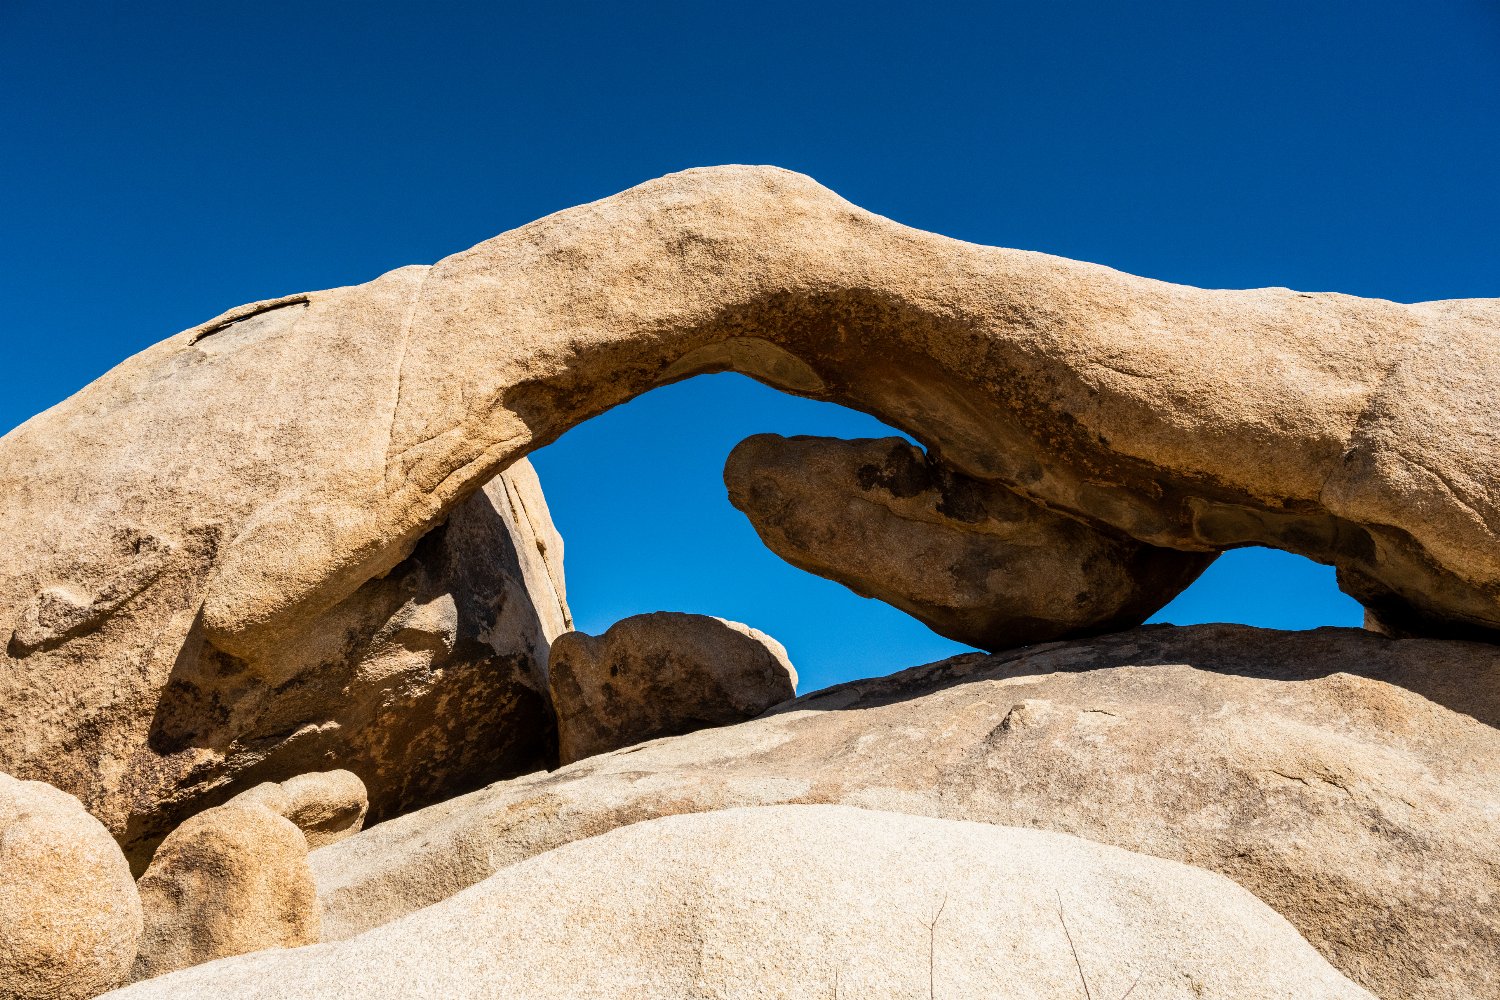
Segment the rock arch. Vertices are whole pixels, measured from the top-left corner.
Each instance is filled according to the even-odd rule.
[[[1435,635],[1495,635],[1500,629],[1500,438],[1493,373],[1500,370],[1500,299],[1401,304],[1279,289],[1212,291],[1173,285],[1037,253],[978,246],[908,228],[862,210],[801,175],[765,167],[719,167],[674,174],[511,231],[429,267],[400,268],[366,284],[251,304],[153,346],[0,440],[0,628],[13,642],[0,675],[0,768],[75,788],[102,768],[133,777],[117,809],[145,808],[199,766],[188,748],[163,758],[147,747],[138,717],[163,686],[191,633],[252,676],[280,645],[411,554],[418,541],[507,466],[574,425],[656,386],[707,371],[737,370],[792,393],[844,403],[901,428],[969,477],[999,481],[1037,502],[1158,546],[1199,552],[1262,543],[1338,565],[1342,585],[1389,627]],[[122,579],[147,581],[120,601]],[[130,539],[160,540],[144,554]]]

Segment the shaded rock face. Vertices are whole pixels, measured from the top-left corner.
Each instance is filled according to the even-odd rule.
[[[784,806],[678,816],[629,826],[531,858],[422,913],[339,945],[249,957],[151,982],[114,995],[121,1000],[184,998],[227,994],[250,1000],[331,994],[377,998],[425,996],[636,997],[816,996],[1002,998],[1036,1000],[1088,995],[1118,999],[1138,985],[1138,995],[1226,1000],[1373,1000],[1332,968],[1283,919],[1230,880],[1183,865],[1051,833],[832,806]]]
[[[372,580],[320,619],[316,625],[250,665],[202,643],[175,665],[152,725],[150,746],[175,761],[191,758],[195,767],[174,789],[172,807],[158,813],[157,826],[213,800],[213,785],[235,790],[246,782],[341,766],[357,774],[368,788],[370,822],[539,766],[552,739],[544,691],[548,643],[559,627],[569,624],[560,581],[547,572],[526,534],[535,534],[526,512],[547,511],[528,465],[531,489],[518,489],[514,473],[503,475],[454,512],[443,526],[424,537],[409,557],[382,579]],[[540,532],[560,547],[547,519]],[[530,508],[521,508],[517,495],[528,497]]]
[[[0,1000],[85,1000],[127,981],[142,930],[142,904],[125,858],[105,827],[87,813],[77,798],[39,782],[20,781],[0,772]]]
[[[373,828],[311,856],[325,910],[325,939],[345,938],[452,895],[503,867],[563,844],[656,816],[771,803],[842,803],[930,816],[1050,829],[1217,871],[1249,890],[1290,921],[1333,965],[1378,996],[1433,1000],[1488,995],[1500,974],[1500,829],[1493,810],[1500,766],[1500,650],[1486,644],[1388,639],[1348,628],[1288,634],[1237,626],[1155,627],[1097,639],[1045,645],[990,657],[974,654],[809,695],[749,723],[682,736],[496,785]]]
[[[128,605],[125,620],[17,661],[21,679],[43,669],[90,672],[97,689],[75,719],[62,714],[61,688],[0,695],[0,761],[12,757],[78,791],[120,839],[139,872],[164,834],[188,816],[257,783],[343,766],[367,784],[369,818],[374,821],[541,765],[553,737],[545,695],[545,664],[550,638],[570,625],[561,576],[561,546],[530,465],[522,462],[466,501],[385,576],[371,580],[304,630],[253,662],[227,655],[204,640],[201,627],[192,623],[175,652],[165,638],[155,647],[136,630],[151,609]],[[140,654],[146,669],[111,679],[102,666]]]
[[[670,612],[658,612],[622,619],[598,637],[572,631],[557,638],[551,651],[549,688],[556,717],[560,759],[563,764],[648,740],[743,721],[795,696],[797,676],[780,642],[746,625],[710,616]]]
[[[1399,303],[1277,290],[1219,291],[1181,287],[1035,253],[976,246],[907,228],[857,208],[806,177],[771,168],[723,167],[675,174],[504,234],[429,267],[404,267],[363,285],[251,303],[161,342],[0,439],[0,493],[7,501],[0,551],[0,768],[74,792],[136,851],[184,814],[260,780],[342,765],[366,780],[375,819],[484,780],[535,750],[543,717],[532,651],[486,624],[452,634],[426,585],[438,529],[514,461],[581,422],[654,387],[705,372],[737,370],[783,389],[867,411],[919,439],[952,467],[1159,547],[1204,551],[1268,544],[1339,566],[1341,583],[1391,628],[1449,636],[1500,632],[1500,430],[1493,420],[1500,355],[1500,300]],[[482,671],[447,648],[478,634]]]
[[[906,611],[940,634],[972,646],[994,650],[1043,641],[1116,631],[1138,625],[1187,586],[1217,557],[1215,553],[1181,552],[1143,544],[1115,530],[1098,528],[1047,509],[994,482],[973,479],[943,466],[900,438],[854,440],[762,434],[743,440],[730,454],[723,472],[731,503],[746,515],[768,547],[792,564]]]
[[[202,812],[181,825],[162,842],[139,884],[146,925],[131,978],[138,981],[221,958],[269,948],[287,948],[317,943],[320,935],[320,909],[308,859],[308,844],[297,825],[250,799],[236,801]]]

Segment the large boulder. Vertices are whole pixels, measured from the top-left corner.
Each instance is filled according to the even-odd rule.
[[[20,781],[0,772],[0,1000],[85,1000],[127,981],[142,930],[142,910],[135,883],[120,848],[100,822],[88,814],[75,797],[39,782]]]
[[[993,481],[977,480],[948,468],[900,438],[849,440],[758,434],[739,443],[726,461],[724,477],[731,503],[747,516],[766,545],[788,562],[908,612],[940,634],[972,646],[993,650],[1043,641],[1116,631],[1139,625],[1187,586],[1216,558],[1216,553],[1184,552],[1144,544],[1124,534],[1051,511]]]
[[[0,439],[0,638],[0,768],[73,791],[131,846],[161,835],[183,815],[255,782],[344,766],[366,779],[375,820],[494,777],[545,745],[535,642],[485,619],[536,601],[448,590],[433,576],[447,543],[433,535],[461,511],[496,519],[506,504],[477,499],[497,474],[582,421],[657,386],[707,371],[738,370],[778,387],[873,413],[939,452],[947,465],[1157,546],[1208,552],[1243,544],[1270,544],[1338,565],[1343,583],[1391,629],[1495,636],[1500,622],[1500,428],[1479,416],[1499,410],[1500,300],[1398,303],[1278,289],[1202,291],[1030,252],[983,247],[910,229],[855,207],[808,178],[774,168],[726,167],[678,173],[504,234],[431,266],[402,268],[360,286],[294,295],[237,308],[151,347]]]
[[[757,629],[711,616],[658,611],[622,619],[598,637],[572,631],[555,639],[550,659],[549,691],[556,716],[560,759],[563,764],[651,739],[743,721],[795,696],[797,675],[780,643]]]
[[[316,943],[320,936],[320,908],[308,860],[308,843],[296,824],[251,799],[235,800],[192,817],[163,840],[139,884],[146,925],[131,978],[145,979],[221,958],[271,948],[287,948]]]
[[[578,998],[583,997],[917,997],[1036,1000],[1089,995],[1114,1000],[1139,986],[1138,996],[1239,1000],[1373,1000],[1327,964],[1283,919],[1227,878],[1056,833],[929,819],[828,805],[734,810],[644,822],[568,845],[503,870],[478,887],[412,917],[340,944],[223,962],[110,995],[117,1000],[228,997],[250,1000],[309,996]]]
[[[1487,995],[1500,978],[1500,729],[1500,649],[1485,644],[1389,639],[1349,628],[1295,633],[1222,626],[1149,627],[1110,637],[1040,646],[989,657],[974,654],[809,695],[749,723],[700,732],[580,762],[560,771],[515,779],[375,827],[311,856],[325,908],[325,939],[345,938],[451,895],[510,864],[568,842],[653,816],[782,802],[837,802],[932,816],[1056,830],[1217,871],[1248,889],[1286,917],[1336,967],[1381,997],[1428,1000]]]

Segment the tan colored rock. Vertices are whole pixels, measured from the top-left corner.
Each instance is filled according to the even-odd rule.
[[[14,753],[35,773],[51,775],[82,795],[107,819],[140,872],[159,839],[189,816],[259,782],[344,767],[366,781],[372,821],[542,765],[552,738],[545,693],[545,662],[551,637],[571,625],[563,594],[560,544],[529,463],[522,461],[458,508],[386,576],[370,581],[304,631],[251,665],[206,645],[196,628],[175,639],[132,631],[151,618],[152,609],[131,604],[127,623],[79,636],[55,649],[30,654],[0,670],[0,760]],[[81,743],[67,736],[88,719],[90,738]],[[41,686],[6,695],[8,681]]]
[[[742,441],[729,456],[723,472],[731,503],[745,513],[766,545],[790,563],[908,612],[942,635],[979,648],[995,650],[1043,641],[1116,631],[1139,625],[1195,579],[1217,555],[1158,548],[1049,510],[992,481],[977,480],[949,469],[900,438],[846,440],[761,434]]]
[[[279,783],[265,782],[237,796],[230,802],[238,805],[257,804],[290,821],[302,832],[310,849],[326,846],[359,832],[368,810],[368,799],[364,783],[351,772],[342,770],[300,775]]]
[[[795,696],[797,676],[782,644],[764,633],[743,624],[710,616],[658,611],[622,619],[598,637],[571,631],[554,640],[549,665],[549,690],[557,721],[560,760],[563,764],[652,739],[743,721]]]
[[[1373,1000],[1324,961],[1287,922],[1227,878],[1051,832],[931,819],[833,806],[787,806],[680,816],[633,825],[556,849],[509,868],[457,897],[352,941],[225,962],[112,994],[112,1000],[160,1000],[221,995],[251,1000],[332,995],[369,998],[472,997],[581,998],[855,997],[1041,1000],[1088,995],[1115,1000],[1126,995],[1214,1000]]]
[[[1484,996],[1500,977],[1500,651],[1490,645],[1424,640],[1393,641],[1350,628],[1291,633],[1218,625],[1187,628],[1156,626],[1102,638],[1040,646],[989,657],[977,654],[817,692],[749,723],[682,736],[494,786],[375,827],[311,856],[325,910],[325,939],[345,938],[451,895],[510,864],[563,844],[653,816],[784,802],[836,802],[924,815],[1056,830],[1220,872],[1254,893],[1285,917],[1340,970],[1379,996],[1423,1000]]]
[[[947,465],[1157,546],[1204,551],[1268,543],[1338,565],[1345,586],[1392,628],[1494,636],[1500,628],[1500,426],[1496,425],[1500,300],[1400,304],[1332,294],[1191,289],[1036,253],[983,247],[909,229],[860,209],[805,177],[772,168],[722,167],[675,174],[504,234],[429,267],[403,267],[366,284],[248,304],[159,343],[0,439],[0,490],[7,516],[0,542],[0,768],[73,791],[128,844],[144,844],[202,805],[259,781],[335,766],[357,771],[370,787],[372,820],[391,815],[517,765],[536,744],[532,661],[512,635],[481,629],[503,648],[481,696],[463,662],[431,670],[452,615],[416,602],[409,636],[361,661],[342,645],[404,630],[381,610],[421,542],[514,461],[584,420],[659,385],[708,371],[739,370],[780,388],[869,411],[939,452]]]
[[[146,924],[132,978],[139,981],[226,957],[272,948],[294,948],[320,940],[320,909],[308,860],[308,842],[294,823],[254,801],[234,802],[198,813],[164,839],[139,883]]]
[[[39,782],[20,781],[0,772],[0,1000],[86,1000],[127,980],[143,927],[140,899],[124,856],[104,826],[86,812],[77,798]]]

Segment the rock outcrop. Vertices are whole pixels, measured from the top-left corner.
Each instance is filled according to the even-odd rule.
[[[544,741],[534,652],[517,632],[468,617],[502,602],[425,589],[454,517],[505,509],[478,497],[499,472],[576,424],[654,387],[704,372],[736,370],[800,394],[872,412],[936,450],[948,466],[1158,547],[1208,552],[1243,544],[1271,544],[1339,566],[1341,582],[1389,629],[1447,636],[1500,634],[1500,429],[1485,416],[1497,411],[1500,300],[1402,304],[1278,289],[1221,292],[1173,285],[1035,253],[983,247],[913,230],[859,209],[806,177],[771,168],[725,167],[675,174],[504,234],[429,267],[404,267],[363,285],[244,305],[150,348],[0,439],[0,493],[7,505],[0,545],[0,769],[72,790],[136,852],[188,813],[254,783],[341,766],[365,778],[377,820],[517,767]]]
[[[308,844],[302,832],[289,820],[249,798],[207,810],[184,822],[162,842],[139,884],[146,925],[131,978],[145,979],[222,958],[272,948],[289,948],[316,943],[320,936],[320,908],[308,859]]]
[[[1104,638],[1040,646],[996,656],[971,655],[809,695],[754,721],[589,759],[557,772],[512,780],[373,828],[311,856],[325,908],[325,939],[344,938],[449,896],[503,867],[577,839],[660,815],[771,803],[836,802],[925,815],[1055,830],[1213,870],[1233,879],[1281,913],[1340,970],[1379,996],[1431,1000],[1487,995],[1500,977],[1500,831],[1494,810],[1500,759],[1500,649],[1484,644],[1384,638],[1349,628],[1287,634],[1236,626],[1156,626]]]
[[[351,772],[342,770],[299,775],[280,783],[263,783],[235,797],[230,803],[240,805],[257,804],[290,821],[302,832],[310,849],[325,846],[351,836],[360,830],[368,810],[368,799],[364,783]]]
[[[743,721],[795,696],[797,675],[780,643],[764,633],[743,624],[705,615],[658,611],[620,620],[598,637],[579,632],[565,633],[553,643],[548,684],[556,717],[560,758],[563,764],[647,740]]]
[[[85,1000],[127,981],[142,930],[142,905],[125,858],[105,827],[86,812],[77,798],[42,783],[18,780],[0,772],[0,1000]]]
[[[747,516],[766,545],[788,562],[906,611],[943,636],[993,651],[1043,641],[1116,631],[1139,625],[1195,579],[1217,555],[1158,548],[1049,510],[992,481],[976,480],[943,466],[900,438],[850,440],[761,434],[742,441],[729,456],[723,472],[731,503]]]
[[[221,995],[250,1000],[316,995],[380,998],[505,996],[535,998],[776,996],[1007,998],[1122,997],[1135,985],[1139,996],[1243,1000],[1373,1000],[1327,964],[1283,919],[1227,878],[1055,833],[826,806],[734,810],[645,822],[571,844],[508,868],[477,887],[421,913],[348,942],[219,963],[112,994],[112,1000],[160,1000]]]
[[[192,814],[256,784],[342,766],[365,779],[372,821],[541,765],[552,733],[545,695],[545,663],[550,639],[570,626],[561,578],[561,545],[531,467],[523,460],[458,507],[389,574],[369,581],[299,634],[250,664],[206,644],[189,608],[174,612],[188,629],[150,636],[144,624],[166,608],[145,592],[125,607],[121,621],[7,662],[0,674],[0,764],[24,765],[26,773],[47,776],[80,795],[123,842],[139,873],[162,836]],[[188,591],[178,566],[168,602],[184,598]]]

